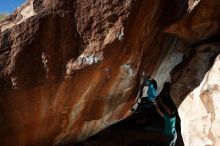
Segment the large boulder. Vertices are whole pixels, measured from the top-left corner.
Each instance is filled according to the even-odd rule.
[[[207,0],[189,0],[189,6],[188,13],[180,20],[165,30],[168,32],[174,34],[186,42],[184,43],[190,44],[184,54],[183,61],[173,69],[171,73],[173,85],[171,93],[174,101],[179,109],[179,113],[181,120],[181,126],[183,139],[186,146],[196,146],[194,145],[204,146],[208,145],[212,146],[216,146],[220,145],[219,138],[219,118],[218,114],[219,108],[219,79],[220,72],[219,71],[219,65],[220,41],[219,37],[220,31],[220,23],[219,18],[220,12],[218,8],[220,4],[220,1],[216,0],[211,1]],[[217,56],[216,62],[214,61]]]
[[[173,0],[172,4],[161,0],[94,0],[29,0],[15,11],[15,12],[0,23],[0,145],[23,146],[35,145],[39,146],[56,145],[71,142],[78,142],[127,117],[130,113],[130,108],[134,101],[137,80],[140,72],[144,69],[148,74],[152,74],[156,70],[157,64],[163,60],[159,58],[163,52],[162,48],[165,36],[161,34],[163,26],[168,25],[175,20],[180,17],[185,9],[185,3],[180,0]],[[167,16],[162,12],[166,11]],[[175,14],[171,18],[171,13]],[[168,40],[173,41],[172,37]]]
[[[0,145],[21,146],[49,146],[81,141],[107,127],[126,118],[130,113],[130,108],[134,101],[140,75],[143,70],[157,79],[160,87],[164,81],[172,80],[173,84],[171,95],[179,110],[182,121],[182,128],[183,138],[186,145],[218,145],[218,133],[215,125],[218,120],[213,113],[217,113],[218,101],[214,99],[218,94],[217,86],[211,81],[219,75],[215,67],[210,70],[216,72],[207,81],[205,75],[212,66],[215,58],[219,53],[219,11],[218,7],[220,3],[218,0],[167,0],[62,0],[28,0],[13,13],[0,23]],[[201,125],[205,129],[201,132],[194,124],[202,119]],[[195,112],[199,113],[193,118],[187,117]],[[199,111],[196,105],[202,106],[203,110]],[[202,94],[197,94],[199,88]],[[200,87],[195,89],[203,81]],[[188,12],[186,6],[188,2]],[[164,31],[172,35],[165,34]],[[194,92],[187,96],[192,91]]]
[[[220,84],[220,56],[218,56],[213,66],[205,76],[201,84],[195,90],[190,93],[182,103],[179,108],[179,113],[182,121],[181,126],[183,139],[186,146],[193,146],[197,145],[204,146],[208,145],[213,146],[220,146],[220,125],[219,127],[220,119],[219,113],[220,105],[220,88],[219,90]]]

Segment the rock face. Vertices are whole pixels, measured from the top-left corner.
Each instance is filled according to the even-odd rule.
[[[220,2],[216,0],[212,1],[204,0],[198,1],[194,1],[189,1],[189,9],[187,14],[180,20],[176,23],[170,26],[166,31],[174,34],[183,39],[190,44],[183,58],[183,62],[176,66],[171,73],[173,85],[171,94],[176,104],[179,108],[179,113],[181,120],[181,126],[183,139],[186,146],[192,146],[199,145],[204,146],[209,145],[216,146],[220,145],[219,140],[219,117],[217,113],[219,112],[219,74],[219,55],[214,64],[213,63],[216,57],[220,53],[219,26],[219,11],[218,7]]]
[[[209,145],[216,146],[220,145],[220,132],[219,134],[220,128],[219,124],[220,122],[220,117],[218,113],[220,108],[220,98],[219,100],[220,92],[220,88],[219,90],[220,84],[220,56],[218,56],[213,66],[206,75],[199,87],[189,94],[180,106],[179,109],[179,113],[183,122],[181,123],[183,137],[185,145],[190,146],[199,145],[204,146]]]
[[[172,82],[173,84],[171,93],[174,101],[178,107],[185,98],[195,87],[199,86],[199,85],[203,79],[206,73],[210,68],[213,64],[214,61],[216,57],[220,52],[220,43],[211,43],[209,44],[203,44],[198,46],[193,49],[194,48],[191,48],[189,54],[185,57],[181,63],[172,70]]]
[[[161,60],[158,59],[162,52],[161,45],[163,47],[164,37],[161,33],[162,27],[168,25],[181,16],[186,4],[178,0],[174,0],[170,6],[168,2],[161,0],[150,0],[146,1],[142,0],[95,0],[28,0],[25,4],[20,7],[10,16],[0,24],[0,140],[0,144],[4,146],[8,145],[13,146],[39,146],[56,145],[71,142],[75,142],[80,141],[96,133],[114,123],[126,118],[130,112],[130,108],[133,103],[136,83],[139,72],[144,69],[149,75],[155,70],[157,65]],[[165,10],[170,15],[174,10],[177,14],[171,17],[164,15]],[[162,21],[167,19],[166,23]]]
[[[217,0],[210,1],[206,0],[189,0],[188,12],[183,18],[178,21],[178,23],[174,24],[165,31],[167,31],[171,33],[176,34],[181,38],[186,40],[192,44],[198,43],[207,39],[209,39],[214,36],[219,35],[220,28],[219,25],[220,22],[219,19],[220,12],[218,8],[220,6],[220,2]]]
[[[130,108],[134,101],[139,77],[143,70],[156,78],[159,82],[159,87],[166,80],[173,80],[172,97],[178,107],[183,121],[193,119],[187,119],[188,107],[183,106],[189,101],[188,96],[184,102],[186,96],[200,84],[206,73],[211,67],[215,58],[219,53],[219,12],[218,7],[220,3],[218,0],[188,0],[102,0],[29,0],[0,23],[0,146],[49,146],[81,141],[107,127],[127,117],[130,113]],[[213,107],[207,103],[216,95],[210,95],[211,90],[200,97],[194,94],[193,103],[197,103],[197,99],[201,100],[207,111],[202,113],[198,120],[205,115],[212,124],[217,123],[213,115],[217,103],[213,103]],[[206,130],[203,136],[199,135],[194,126],[186,123],[183,127],[195,132],[188,135],[196,137],[196,142],[201,142],[201,138],[208,135]],[[208,134],[209,139],[213,141],[213,145],[218,143],[217,134],[213,131],[217,128],[214,125]],[[186,145],[195,145],[186,133],[183,129],[183,135]],[[211,126],[205,123],[205,129]],[[164,34],[164,31],[173,35]],[[197,110],[196,106],[192,111]]]

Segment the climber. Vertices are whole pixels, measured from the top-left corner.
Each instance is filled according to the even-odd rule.
[[[170,146],[174,146],[177,138],[177,134],[175,126],[176,124],[176,111],[177,113],[176,107],[173,102],[170,96],[170,83],[165,81],[164,86],[160,94],[158,95],[155,103],[157,112],[163,117],[165,123],[165,127],[164,130],[165,134],[168,138],[167,145]]]
[[[143,78],[143,83],[141,84],[141,88],[139,90],[138,99],[136,100],[136,104],[132,107],[132,111],[137,112],[143,111],[142,110],[143,108],[148,107],[152,107],[154,104],[155,98],[157,94],[157,84],[155,80],[154,79],[150,79],[150,76],[148,76],[144,75]],[[147,89],[145,88],[148,87]]]
[[[157,82],[153,79],[149,80],[151,79],[147,79],[146,82],[146,86],[148,86],[147,95],[147,96],[142,98],[141,101],[141,106],[150,107],[154,105],[154,102],[157,95]]]

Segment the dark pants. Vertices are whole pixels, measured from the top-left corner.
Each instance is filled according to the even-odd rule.
[[[146,99],[148,98],[144,97],[141,99],[141,101],[138,105],[136,112],[140,114],[139,115],[141,119],[146,117],[146,113],[148,113],[147,116],[150,116],[148,115],[152,112],[150,112],[154,106],[153,102]]]
[[[132,107],[132,111],[136,112],[137,113],[144,113],[142,112],[147,113],[143,111],[145,111],[145,110],[153,107],[154,105],[155,104],[151,101],[146,98],[148,97],[142,97],[141,100],[139,96],[140,101],[139,99],[137,102],[138,103],[134,103],[136,104]]]
[[[154,105],[154,103],[146,98],[147,97],[143,97],[141,100],[140,107],[141,105],[141,108],[149,107],[153,107]]]

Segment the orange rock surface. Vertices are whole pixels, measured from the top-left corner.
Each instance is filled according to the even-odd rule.
[[[0,146],[49,146],[81,141],[93,135],[103,129],[129,116],[131,107],[137,92],[138,81],[143,70],[159,80],[161,84],[170,78],[169,73],[173,67],[183,60],[183,64],[178,65],[171,73],[173,83],[176,85],[173,89],[172,93],[175,103],[179,106],[189,92],[193,90],[202,80],[205,74],[210,68],[218,53],[218,45],[208,39],[216,36],[219,32],[218,19],[219,13],[217,8],[219,3],[217,0],[210,1],[206,0],[201,1],[164,0],[38,0],[28,0],[11,15],[0,23]],[[190,81],[193,77],[195,84],[184,80]],[[184,40],[182,43],[176,36]],[[163,33],[165,31],[174,35]],[[194,75],[201,72],[198,77]],[[209,42],[204,44],[205,39]]]

